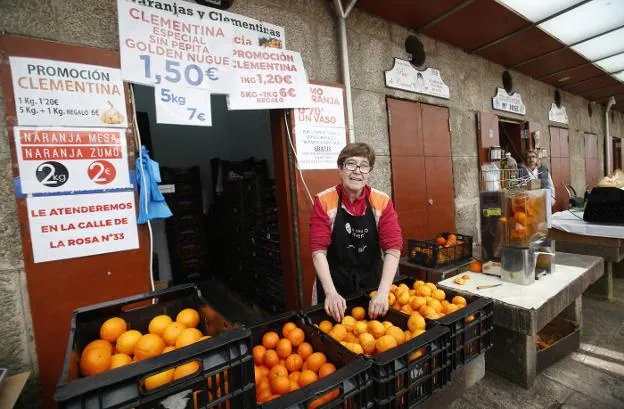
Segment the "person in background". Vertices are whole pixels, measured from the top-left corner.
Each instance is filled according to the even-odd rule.
[[[533,150],[527,150],[525,158],[525,163],[521,165],[518,171],[518,177],[524,179],[540,179],[541,189],[548,189],[553,203],[555,199],[555,189],[549,170],[545,167],[540,165],[537,153]]]
[[[315,285],[318,304],[323,303],[326,312],[336,321],[341,322],[346,312],[345,298],[358,291],[377,287],[377,292],[369,305],[369,315],[371,319],[386,315],[389,307],[388,299],[390,288],[396,274],[403,242],[397,214],[388,195],[371,187],[368,182],[375,163],[375,154],[372,148],[364,143],[353,143],[347,145],[339,154],[337,162],[341,183],[323,191],[316,195],[310,222],[309,240],[317,279]]]

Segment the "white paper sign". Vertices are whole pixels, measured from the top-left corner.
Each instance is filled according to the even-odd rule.
[[[188,3],[182,5],[161,1],[147,1],[117,0],[122,74],[123,79],[130,82],[148,85],[177,86],[206,89],[213,93],[228,93],[233,84],[232,58],[233,30],[231,24],[212,20],[209,16],[210,9]]]
[[[9,57],[14,91],[17,115],[19,125],[45,125],[93,127],[127,127],[127,119],[125,95],[120,70],[106,67],[35,58]]]
[[[204,90],[200,90],[178,87],[176,88],[155,86],[155,95],[157,123],[199,126],[204,126],[208,127],[212,125],[211,116],[211,97],[210,93]]]
[[[80,257],[134,249],[139,248],[136,220],[134,193],[129,192],[86,194],[82,195],[38,197],[27,198],[27,203],[30,232],[35,263]]]
[[[504,88],[497,88],[497,94],[492,100],[493,109],[512,113],[522,115],[526,115],[526,108],[522,101],[521,95],[517,91],[511,95],[508,94]]]
[[[125,130],[106,128],[14,127],[14,133],[22,192],[27,194],[32,193],[52,193],[91,190],[115,189],[132,187],[129,176],[127,149]]]
[[[303,108],[294,110],[294,116],[297,153],[299,168],[303,170],[316,169],[335,169],[337,165],[337,157],[346,144],[346,134],[344,104],[343,92],[342,88],[317,85],[309,85],[313,103],[312,108]]]
[[[260,47],[235,47],[233,64],[236,74],[236,78],[234,90],[228,98],[228,109],[233,110],[246,110],[292,108],[310,107],[313,105],[309,89],[309,85],[303,63],[299,53],[293,51]]]
[[[554,103],[553,102],[549,111],[549,121],[561,123],[566,124],[568,124],[568,117],[567,112],[565,107],[560,108]]]
[[[449,88],[443,81],[439,70],[431,68],[421,71],[414,68],[410,62],[395,57],[393,68],[385,72],[385,79],[387,87],[448,99],[450,98],[450,93]]]

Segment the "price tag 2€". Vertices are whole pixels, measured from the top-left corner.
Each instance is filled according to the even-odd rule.
[[[210,93],[204,90],[179,87],[163,87],[155,86],[155,98],[157,123],[197,126],[212,126],[211,109],[211,97]]]

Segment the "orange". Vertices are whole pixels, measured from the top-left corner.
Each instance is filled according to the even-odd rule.
[[[436,285],[430,282],[428,282],[424,285],[426,286],[431,290],[429,291],[433,292],[438,289],[436,288],[438,287],[434,286]]]
[[[287,377],[288,375],[288,371],[286,367],[280,364],[279,364],[272,367],[269,374],[269,379],[272,379],[276,377]]]
[[[445,308],[445,314],[450,314],[458,310],[459,308],[457,305],[453,304],[448,304]]]
[[[431,295],[431,289],[425,285],[421,286],[419,286],[417,290],[417,294],[422,297],[426,297]]]
[[[362,347],[365,354],[370,355],[372,355],[375,351],[375,339],[372,334],[366,333],[364,333],[359,336],[359,343]]]
[[[461,278],[464,280],[470,280],[470,276],[466,274],[464,274]]]
[[[272,399],[273,397],[270,387],[270,386],[265,390],[260,391],[259,390],[256,398],[258,403],[263,403],[268,401]]]
[[[98,347],[93,347],[83,352],[79,363],[80,373],[84,376],[89,376],[98,374],[109,370],[111,365],[111,351],[105,347],[96,348]]]
[[[180,334],[177,338],[175,343],[176,348],[181,348],[192,344],[200,340],[203,335],[199,329],[193,328],[185,328]]]
[[[318,376],[319,374],[319,379],[322,379],[327,376],[335,372],[336,371],[336,367],[331,363],[327,363],[323,365],[322,365],[319,371]]]
[[[278,343],[276,349],[277,353],[280,358],[285,359],[287,358],[291,355],[292,351],[292,346],[291,342],[287,339],[281,339]]]
[[[299,378],[298,383],[300,387],[304,387],[308,385],[317,381],[318,377],[316,373],[310,370],[306,370],[301,373],[301,374]]]
[[[410,305],[412,309],[412,310],[417,311],[424,305],[426,304],[426,301],[424,297],[420,296],[416,296],[415,298],[414,296]]]
[[[399,285],[398,286],[397,290],[404,291],[409,291],[409,287],[404,283],[403,283]]]
[[[469,270],[472,272],[479,273],[482,271],[482,263],[478,261],[474,260],[476,261],[472,261],[469,266]]]
[[[375,294],[376,296],[377,291],[372,291],[369,293],[369,296],[370,298],[374,298]]]
[[[357,338],[353,333],[348,333],[344,341],[348,343],[352,343],[356,342]]]
[[[436,312],[432,307],[431,307],[427,305],[420,307],[419,313],[423,316],[428,318],[429,317],[437,313]]]
[[[110,369],[113,369],[127,365],[131,363],[132,363],[132,358],[128,355],[123,353],[119,353],[112,356],[110,360]]]
[[[153,318],[150,322],[148,328],[148,332],[154,334],[161,336],[165,330],[173,321],[168,315],[160,315]]]
[[[417,291],[420,286],[424,286],[425,284],[425,282],[421,280],[418,280],[414,282],[413,287]]]
[[[330,321],[324,320],[319,325],[319,329],[326,333],[329,333],[333,327],[333,326]]]
[[[282,328],[282,333],[283,337],[286,337],[289,332],[297,327],[294,323],[290,322],[287,322]]]
[[[186,327],[183,323],[173,322],[164,331],[162,336],[166,344],[170,346],[174,346],[178,337],[181,333]]]
[[[357,306],[352,309],[351,315],[352,315],[354,319],[359,321],[364,319],[366,315],[366,312],[364,308],[360,306]]]
[[[312,347],[309,343],[305,342],[301,343],[303,344],[300,344],[297,350],[297,354],[305,361],[313,352],[313,348]]]
[[[336,324],[329,334],[330,336],[338,341],[342,341],[346,338],[347,332],[346,327],[345,327],[341,324]]]
[[[177,367],[176,366],[173,376],[174,381],[185,377],[193,374],[199,371],[200,367],[199,361],[192,361]]]
[[[113,343],[125,332],[127,331],[127,323],[123,319],[116,317],[108,319],[104,322],[100,328],[100,338]]]
[[[306,362],[308,369],[314,372],[318,372],[319,370],[327,361],[325,354],[321,352],[314,352],[306,361]]]
[[[300,355],[296,354],[291,354],[286,360],[286,367],[289,372],[294,372],[298,371],[302,368],[303,364],[303,359]]]
[[[443,246],[447,244],[447,240],[443,237],[437,237],[435,240],[437,244]]]
[[[142,336],[136,344],[134,354],[137,360],[142,360],[150,358],[161,354],[165,346],[165,342],[158,335],[152,334],[147,334]]]
[[[300,388],[297,381],[289,380],[290,384],[290,392],[294,391]]]
[[[253,347],[254,364],[258,365],[262,365],[263,363],[264,356],[266,352],[266,348],[262,345],[258,345]]]
[[[103,348],[107,349],[112,355],[113,349],[113,347],[110,342],[107,341],[102,339],[98,339],[89,343],[83,350],[83,354],[88,350],[94,348]]]
[[[270,369],[274,366],[278,364],[279,364],[279,357],[275,351],[273,350],[267,350],[264,356],[264,366]]]
[[[404,314],[410,315],[414,312],[410,305],[408,303],[401,308],[401,312],[406,313]]]
[[[367,323],[363,321],[358,321],[360,322],[357,322],[354,328],[353,333],[356,336],[358,336],[363,333],[367,332],[368,328],[368,327]]]
[[[386,329],[393,326],[393,323],[389,321],[383,321],[382,324],[384,327]]]
[[[385,335],[389,335],[395,338],[397,345],[402,345],[405,341],[405,336],[403,330],[395,326],[394,326],[387,329]]]
[[[123,354],[132,355],[134,351],[136,344],[142,335],[139,331],[135,330],[129,330],[121,335],[117,340],[116,344],[116,348],[118,352]]]
[[[382,336],[385,332],[385,326],[380,322],[376,320],[373,320],[368,323],[368,332],[373,335],[376,339]]]
[[[423,329],[427,328],[426,327],[426,322],[424,318],[419,314],[413,314],[409,319],[407,323],[409,330],[413,332],[413,331]]]
[[[457,241],[457,238],[455,234],[449,234],[447,237],[447,242],[450,244],[452,241],[453,243]]]
[[[441,303],[443,307],[445,307],[451,303],[447,300],[442,300]]]
[[[298,382],[299,378],[301,374],[301,372],[299,371],[295,371],[289,374],[289,379],[292,381]]]
[[[440,313],[441,312],[443,307],[439,301],[435,299],[433,299],[427,303],[427,305],[433,308],[436,312],[436,313]]]
[[[413,337],[417,337],[417,336],[421,335],[427,331],[424,329],[420,330],[417,330],[413,331]]]
[[[348,315],[344,317],[341,323],[344,325],[348,332],[352,332],[357,321],[352,316],[348,316]]]
[[[411,331],[407,330],[404,331],[405,338],[405,342],[406,342],[413,338],[413,335]]]
[[[393,336],[389,335],[385,335],[381,337],[376,341],[376,349],[378,353],[382,353],[397,346],[397,344],[396,340]]]
[[[456,296],[452,298],[452,303],[457,305],[466,306],[467,302],[465,298],[461,296]]]
[[[274,394],[281,395],[285,394],[290,392],[290,381],[287,376],[279,376],[271,379],[271,390]]]
[[[197,327],[200,321],[200,317],[198,312],[191,308],[181,310],[176,317],[176,322],[182,323],[188,328],[193,328]]]
[[[162,354],[164,354],[170,352],[176,349],[174,346],[167,346],[163,349]]]
[[[275,349],[279,341],[279,336],[276,331],[271,331],[264,334],[262,340],[262,345],[267,349]]]
[[[145,379],[144,383],[146,390],[151,390],[159,387],[171,382],[173,379],[175,368],[170,369],[151,376]]]
[[[389,305],[393,306],[392,305],[396,304],[397,299],[395,295],[396,294],[390,293],[388,297],[389,299]]]
[[[397,297],[397,302],[402,305],[404,305],[408,303],[410,298],[410,295],[408,291],[407,290],[403,292]]]
[[[304,331],[300,328],[296,328],[289,332],[287,338],[291,343],[293,347],[297,347],[302,344],[305,340],[305,335]]]
[[[445,299],[446,295],[444,291],[439,289],[433,291],[432,296],[435,300],[441,301]]]

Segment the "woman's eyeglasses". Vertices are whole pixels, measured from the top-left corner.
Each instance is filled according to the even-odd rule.
[[[358,165],[357,163],[353,162],[347,162],[344,164],[344,168],[350,171],[354,171],[359,168],[360,172],[363,174],[369,174],[372,169],[370,165],[368,164],[362,164]]]

